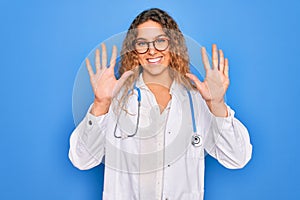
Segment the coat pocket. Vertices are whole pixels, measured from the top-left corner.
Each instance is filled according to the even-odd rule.
[[[191,144],[191,146],[190,144],[186,152],[186,158],[189,159],[204,159],[204,155],[205,155],[203,146],[198,147]]]
[[[126,193],[117,192],[119,193],[109,193],[104,191],[103,194],[103,198],[101,199],[106,200],[138,200],[138,198],[133,195],[133,192],[132,194]]]
[[[181,196],[183,197],[179,199],[184,200],[203,200],[204,193],[203,191],[201,192],[185,193]]]

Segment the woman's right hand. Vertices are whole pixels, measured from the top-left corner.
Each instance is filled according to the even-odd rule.
[[[127,71],[117,80],[114,74],[114,68],[116,63],[117,51],[116,46],[113,46],[112,54],[109,67],[107,67],[107,53],[105,44],[101,44],[102,53],[101,62],[100,64],[100,50],[97,48],[95,58],[95,64],[96,72],[95,74],[88,58],[86,60],[86,65],[90,78],[91,85],[95,96],[94,104],[91,110],[91,114],[98,116],[107,113],[112,99],[119,91],[122,86],[128,77],[134,73],[131,71]]]

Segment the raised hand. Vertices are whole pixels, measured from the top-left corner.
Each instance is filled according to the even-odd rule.
[[[195,82],[197,88],[203,98],[207,103],[210,109],[215,115],[220,116],[227,116],[227,112],[226,107],[224,103],[224,97],[229,85],[229,81],[228,70],[229,72],[228,59],[224,59],[224,55],[222,50],[217,50],[217,46],[214,44],[212,47],[212,65],[211,67],[206,53],[206,50],[203,46],[201,50],[204,67],[206,71],[206,77],[202,83],[194,74],[188,73],[185,75]]]
[[[107,112],[111,102],[112,98],[117,94],[127,78],[134,73],[131,71],[127,71],[121,76],[119,80],[117,80],[114,74],[114,68],[116,63],[117,51],[116,46],[113,46],[112,54],[110,62],[110,67],[107,67],[107,53],[105,44],[101,44],[102,54],[101,64],[100,62],[100,50],[97,48],[95,58],[95,64],[96,72],[95,74],[90,63],[89,59],[86,59],[86,65],[90,78],[91,85],[95,96],[94,103],[91,113],[98,116]]]

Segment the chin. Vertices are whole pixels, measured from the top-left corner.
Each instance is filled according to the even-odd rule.
[[[150,74],[148,75],[157,76],[163,74],[167,71],[168,67],[168,66],[159,65],[155,64],[148,64],[143,66],[144,72]]]

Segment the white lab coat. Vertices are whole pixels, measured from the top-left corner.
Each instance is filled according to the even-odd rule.
[[[140,164],[139,148],[141,144],[138,136],[130,137],[123,139],[118,139],[114,137],[114,132],[116,121],[116,117],[111,107],[107,114],[97,117],[91,115],[88,111],[85,117],[72,134],[70,138],[70,144],[69,157],[74,166],[82,170],[89,169],[98,165],[105,160],[105,168],[103,200],[134,200],[143,199],[150,200],[154,199],[173,200],[202,200],[204,193],[204,156],[206,152],[216,159],[224,166],[231,169],[236,169],[244,167],[251,158],[252,148],[247,130],[241,122],[234,117],[234,111],[227,105],[229,116],[225,118],[216,117],[211,113],[201,95],[196,91],[191,91],[196,122],[197,132],[202,138],[202,145],[199,147],[194,147],[190,142],[193,135],[189,99],[186,91],[183,86],[173,82],[170,91],[172,98],[169,113],[164,131],[164,154],[163,167],[159,169],[162,173],[163,180],[157,183],[159,188],[161,188],[161,194],[159,197],[155,195],[149,195],[149,198],[141,198],[139,183]],[[145,109],[149,108],[154,105],[147,105],[147,99],[149,99],[149,91],[140,77],[135,85],[141,89],[142,94],[140,124],[141,129],[149,124],[146,118],[149,114]],[[128,111],[132,113],[137,113],[137,104],[136,95],[129,96]],[[126,131],[121,125],[117,127],[116,134],[121,136]],[[136,115],[127,115],[127,117],[132,124],[136,125]],[[144,171],[157,170],[156,166],[152,166],[149,161],[149,168]],[[133,132],[134,126],[129,132]]]

